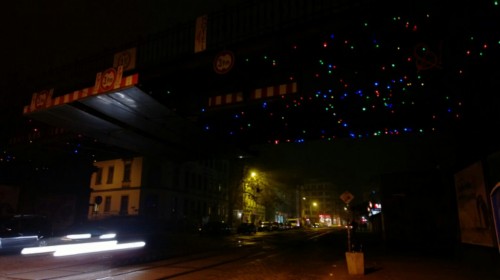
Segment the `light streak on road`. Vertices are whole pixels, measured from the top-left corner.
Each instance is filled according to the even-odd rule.
[[[50,246],[34,247],[24,248],[20,253],[24,255],[35,254],[49,253],[53,252],[53,256],[59,257],[60,256],[65,256],[97,252],[119,250],[138,248],[145,247],[145,242],[141,241],[137,242],[119,243],[115,240],[110,241],[92,242],[73,244],[56,245]]]

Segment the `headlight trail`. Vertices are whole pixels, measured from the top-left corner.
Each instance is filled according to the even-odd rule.
[[[37,247],[32,247],[24,248],[20,253],[24,255],[35,254],[48,253],[53,252],[53,256],[65,256],[88,253],[107,251],[128,249],[144,247],[146,242],[141,241],[137,242],[119,243],[115,240],[110,241],[92,242],[73,244],[58,245]]]

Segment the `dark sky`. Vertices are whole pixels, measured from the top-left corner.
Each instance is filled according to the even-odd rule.
[[[352,192],[357,198],[358,202],[362,201],[362,194],[369,190],[377,189],[381,176],[399,172],[406,173],[443,169],[453,160],[456,153],[456,148],[450,138],[433,135],[422,136],[416,137],[394,137],[390,136],[361,139],[340,139],[333,141],[314,141],[297,144],[286,144],[262,146],[258,147],[259,155],[256,159],[259,165],[281,182],[287,182],[291,185],[299,184],[304,177],[309,180],[322,179],[332,182],[341,192],[345,190]]]
[[[246,1],[241,0],[107,0],[17,0],[2,3],[2,16],[0,22],[2,37],[1,45],[2,63],[0,78],[0,122],[1,127],[0,140],[4,139],[16,125],[12,120],[22,115],[22,106],[27,104],[32,93],[41,89],[29,87],[30,80],[49,69],[93,57],[104,51],[122,46],[148,36],[162,31],[175,24],[193,20],[198,16],[234,6]],[[435,154],[448,151],[429,149],[407,149],[408,146],[416,147],[421,139],[415,138],[405,142],[390,142],[365,144],[351,139],[333,146],[331,141],[320,145],[303,145],[291,147],[293,152],[286,146],[261,148],[261,163],[267,168],[291,179],[307,172],[321,177],[336,176],[338,184],[343,184],[347,190],[367,184],[372,175],[397,170],[412,170],[417,162],[426,162],[429,168],[436,167]],[[273,158],[280,158],[287,163],[287,167],[283,167]]]
[[[99,53],[104,50],[117,47],[126,42],[132,42],[138,39],[164,30],[174,24],[194,20],[197,16],[236,4],[242,1],[218,0],[151,0],[107,1],[85,0],[54,1],[20,0],[2,3],[3,14],[0,20],[2,28],[3,70],[22,75],[35,73],[53,65],[64,64]]]

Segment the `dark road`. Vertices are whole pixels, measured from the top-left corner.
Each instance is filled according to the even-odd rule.
[[[203,237],[192,235],[172,239],[161,246],[151,248],[126,251],[87,254],[61,258],[56,258],[48,254],[31,256],[11,255],[3,255],[0,259],[1,279],[129,279],[350,279],[355,276],[348,274],[344,255],[346,239],[345,231],[337,229],[321,229],[260,232],[254,235],[234,235],[227,237]],[[441,256],[388,250],[374,237],[367,233],[363,233],[359,236],[365,243],[365,273],[363,277],[369,279],[476,279],[480,276],[484,279],[497,279],[498,271],[491,270],[492,265],[471,263],[464,264],[465,260],[454,256]]]

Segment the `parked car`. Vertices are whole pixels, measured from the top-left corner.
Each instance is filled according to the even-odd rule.
[[[240,234],[255,234],[257,231],[257,227],[252,223],[242,223],[238,226],[237,231],[237,233]]]
[[[296,229],[301,227],[302,226],[300,222],[300,218],[290,218],[289,220],[288,218],[286,225],[287,223],[287,228],[292,229]]]
[[[0,252],[4,252],[19,251],[26,247],[45,246],[52,235],[52,227],[50,221],[45,216],[35,215],[14,215],[12,216],[4,217],[0,218]]]
[[[258,227],[257,230],[258,231],[262,232],[265,231],[272,231],[273,229],[273,224],[271,222],[267,221],[262,221],[264,222],[260,222]]]
[[[273,222],[271,227],[273,231],[274,230],[284,230],[284,226],[283,223]]]
[[[209,221],[201,226],[199,229],[200,234],[202,235],[219,236],[224,235],[228,235],[232,233],[232,228],[228,224],[223,221]]]

